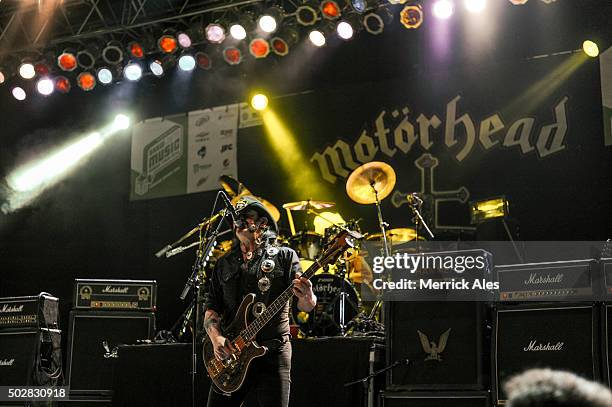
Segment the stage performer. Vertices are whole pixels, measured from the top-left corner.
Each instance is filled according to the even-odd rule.
[[[293,249],[274,245],[277,227],[273,218],[261,202],[252,197],[244,196],[235,205],[238,218],[233,225],[235,237],[231,250],[219,259],[210,278],[204,320],[204,327],[214,347],[215,357],[221,360],[233,351],[230,340],[224,337],[222,329],[231,323],[243,298],[249,293],[257,294],[252,312],[257,316],[292,283],[294,295],[298,297],[298,308],[308,313],[316,306],[316,297],[313,292],[311,282],[300,275],[302,271],[297,254]],[[211,384],[207,407],[220,406],[245,406],[258,405],[262,407],[287,407],[289,403],[291,358],[291,349],[289,323],[289,302],[257,335],[256,341],[269,350],[265,355],[254,360],[240,389],[230,395],[222,394]],[[265,260],[273,260],[273,270],[262,266]]]

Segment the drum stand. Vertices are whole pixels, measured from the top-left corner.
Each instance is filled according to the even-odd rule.
[[[373,184],[371,184],[372,189],[375,195],[377,212],[380,230],[381,230],[383,239],[383,246],[380,253],[386,257],[390,257],[391,253],[386,234],[386,229],[387,223],[383,219],[380,201],[378,197],[378,191],[375,189]],[[368,318],[373,321],[380,307],[381,308],[383,301],[380,294],[378,294],[379,297],[373,307]]]

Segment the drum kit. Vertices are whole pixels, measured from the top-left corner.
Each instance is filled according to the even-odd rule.
[[[318,299],[316,308],[308,314],[299,310],[294,298],[291,305],[291,319],[303,336],[323,336],[346,335],[355,331],[357,321],[368,327],[381,326],[375,322],[381,301],[361,301],[361,294],[364,289],[376,296],[372,286],[373,274],[365,259],[367,253],[364,247],[358,246],[347,252],[334,264],[318,271],[311,279],[313,290]],[[293,248],[299,256],[302,269],[308,268],[322,252],[326,246],[341,230],[348,229],[362,233],[359,223],[361,219],[346,219],[339,213],[333,211],[335,202],[308,199],[300,201],[286,203],[281,206],[286,212],[289,228],[285,235],[281,233],[278,238],[279,243]],[[415,228],[387,229],[382,215],[380,203],[393,192],[396,180],[396,175],[392,167],[382,162],[370,162],[355,169],[348,178],[346,184],[346,191],[349,197],[358,204],[375,205],[377,213],[380,232],[364,233],[364,240],[381,244],[381,255],[390,255],[393,245],[411,241],[424,239]],[[229,176],[222,176],[219,181],[234,205],[242,196],[249,195],[257,197],[274,217],[277,222],[280,218],[280,211],[270,202],[252,193],[244,184]],[[224,241],[217,244],[208,267],[214,266],[214,260],[231,249],[231,241]],[[302,228],[297,229],[294,218],[299,215],[302,219],[306,219]],[[415,217],[420,217],[417,206]]]

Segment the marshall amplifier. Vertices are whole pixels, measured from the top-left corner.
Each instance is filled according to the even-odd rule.
[[[90,279],[76,279],[74,286],[74,305],[75,309],[84,309],[103,310],[103,309],[156,311],[157,284],[155,280],[112,280]]]
[[[488,391],[466,391],[460,392],[380,392],[380,407],[490,407],[489,401],[490,395]]]
[[[61,331],[53,329],[39,328],[41,329],[17,330],[6,330],[0,331],[0,386],[54,385],[58,384],[58,381],[62,374],[61,353]]]
[[[606,301],[612,301],[612,258],[600,258],[599,264],[604,281],[603,285],[605,290],[604,297]]]
[[[488,375],[483,367],[488,365],[489,361],[486,357],[489,353],[484,349],[486,330],[486,315],[488,308],[484,302],[406,302],[394,301],[385,303],[386,354],[387,366],[399,360],[410,359],[410,364],[397,366],[386,373],[386,388],[391,391],[404,390],[484,390],[488,384]]]
[[[598,270],[593,260],[575,260],[567,261],[496,266],[497,277],[499,282],[500,301],[556,301],[560,300],[583,301],[593,301],[597,299],[601,280]]]
[[[69,326],[66,384],[70,386],[71,397],[76,396],[104,397],[110,395],[113,381],[113,366],[117,353],[118,344],[133,344],[140,340],[151,339],[155,330],[155,317],[154,313],[134,312],[94,311],[70,311]]]
[[[37,296],[13,297],[0,298],[0,330],[7,328],[36,328],[41,327],[53,329],[58,328],[58,298],[52,296],[46,293],[42,293]]]
[[[496,404],[504,404],[506,400],[503,385],[509,377],[531,368],[549,368],[570,371],[588,379],[596,380],[600,378],[599,369],[598,310],[591,304],[569,304],[545,305],[532,303],[512,306],[501,306],[494,312],[493,359],[493,393]]]

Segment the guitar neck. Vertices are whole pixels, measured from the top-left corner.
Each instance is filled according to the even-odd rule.
[[[248,341],[253,340],[257,334],[285,305],[289,301],[293,294],[293,285],[290,285],[271,304],[267,307],[265,311],[250,324],[245,329],[241,334],[242,338]],[[325,255],[322,260],[316,260],[301,276],[309,279],[319,269],[325,266],[335,259],[338,252],[342,252],[343,248],[337,248],[330,253]]]

